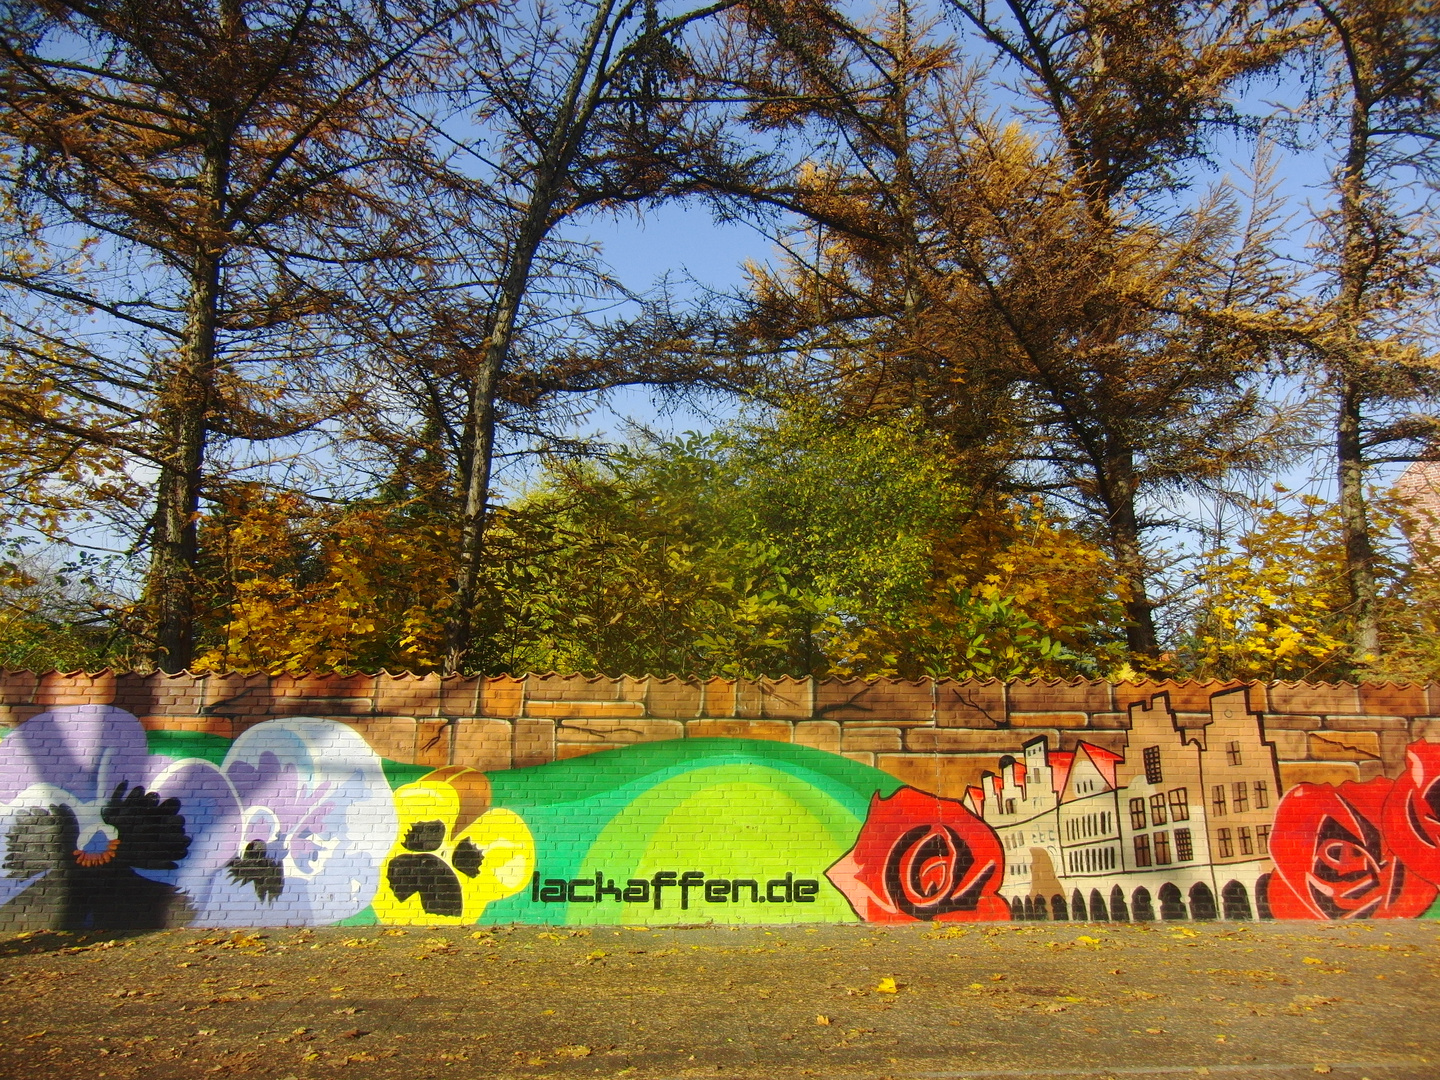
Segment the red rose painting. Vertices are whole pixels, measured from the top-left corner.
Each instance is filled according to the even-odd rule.
[[[1316,919],[1403,918],[1420,916],[1437,896],[1437,888],[1410,870],[1392,849],[1381,827],[1394,782],[1382,777],[1363,783],[1347,782],[1336,786],[1302,783],[1288,790],[1278,806],[1269,847],[1275,868],[1267,889],[1268,903],[1275,918]]]
[[[1384,805],[1382,830],[1386,840],[1395,855],[1408,871],[1440,887],[1440,744],[1419,742],[1407,747],[1405,771],[1395,783]]]
[[[861,920],[877,922],[948,921],[997,921],[1010,919],[1009,907],[997,893],[1003,881],[1004,864],[1002,847],[992,829],[957,801],[902,787],[888,798],[872,797],[867,817],[853,848],[827,871],[827,877],[843,893]]]

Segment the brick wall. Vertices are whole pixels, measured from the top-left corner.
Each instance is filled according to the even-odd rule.
[[[431,766],[462,764],[486,771],[541,764],[633,743],[700,737],[729,737],[781,741],[831,751],[877,767],[918,788],[956,798],[985,771],[998,771],[999,759],[1040,734],[1055,748],[1069,750],[1079,741],[1123,751],[1129,706],[1165,693],[1182,726],[1200,729],[1208,721],[1210,696],[1245,684],[1249,710],[1261,715],[1266,740],[1275,743],[1283,785],[1399,775],[1407,743],[1440,736],[1440,685],[1174,682],[887,680],[806,679],[748,680],[584,676],[550,674],[477,678],[398,674],[306,676],[6,672],[0,675],[0,724],[13,725],[58,704],[112,704],[134,713],[148,729],[199,731],[231,738],[265,719],[294,716],[332,716],[353,725],[384,758]]]

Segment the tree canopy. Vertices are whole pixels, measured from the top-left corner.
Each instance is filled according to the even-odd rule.
[[[1387,485],[1404,462],[1439,462],[1435,216],[1440,9],[1428,3],[1084,0],[885,0],[867,8],[815,0],[591,0],[555,9],[521,0],[95,2],[24,0],[0,12],[0,343],[6,375],[0,387],[0,663],[32,666],[303,670],[585,670],[730,675],[1440,677],[1432,535]],[[752,227],[761,251],[735,288],[622,281],[579,229],[684,205]],[[636,384],[672,395],[728,395],[727,419],[702,433],[597,443],[577,420],[597,395]]]

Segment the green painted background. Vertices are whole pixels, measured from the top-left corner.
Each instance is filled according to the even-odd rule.
[[[708,904],[699,890],[691,891],[689,909],[681,911],[678,890],[666,890],[662,907],[607,900],[599,904],[535,902],[530,889],[487,906],[480,923],[635,924],[855,921],[848,903],[823,875],[853,844],[873,795],[890,796],[901,784],[885,772],[824,751],[773,742],[714,738],[639,744],[544,765],[489,773],[494,805],[513,810],[525,820],[536,842],[537,871],[542,879],[592,878],[598,870],[621,886],[630,878],[652,878],[658,871],[700,871],[710,878],[770,880],[788,875],[820,882],[815,902],[763,905],[748,902]],[[147,734],[151,753],[222,761],[230,741],[214,735],[156,731]],[[430,767],[383,761],[392,790],[427,774]],[[375,922],[369,909],[346,922],[353,926]]]

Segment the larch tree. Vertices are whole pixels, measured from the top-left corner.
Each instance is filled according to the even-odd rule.
[[[1440,454],[1440,426],[1434,411],[1440,399],[1440,366],[1435,349],[1436,245],[1433,192],[1440,175],[1440,5],[1412,0],[1359,0],[1331,3],[1316,0],[1309,58],[1315,77],[1312,105],[1334,155],[1329,198],[1322,211],[1317,251],[1318,301],[1302,306],[1301,336],[1319,362],[1321,381],[1335,408],[1334,447],[1353,660],[1362,666],[1378,658],[1382,645],[1377,543],[1366,494],[1366,473],[1374,466]]]
[[[926,286],[892,285],[888,323],[909,327],[904,340],[937,343],[924,350],[829,350],[846,365],[863,355],[870,382],[897,386],[896,375],[917,367],[929,378],[909,383],[934,414],[980,404],[991,409],[990,431],[1006,434],[1018,478],[1078,507],[1112,557],[1125,608],[1127,646],[1146,665],[1159,662],[1147,512],[1159,492],[1209,483],[1236,466],[1256,463],[1272,445],[1273,428],[1253,381],[1257,365],[1251,341],[1233,333],[1234,312],[1272,301],[1273,280],[1264,273],[1268,235],[1263,208],[1247,218],[1233,193],[1195,199],[1186,189],[1213,128],[1229,119],[1229,94],[1248,76],[1276,64],[1293,43],[1246,5],[1014,2],[995,6],[949,0],[949,7],[991,52],[988,68],[919,62],[913,21],[903,11],[866,36],[832,12],[829,35],[813,33],[765,31],[810,83],[797,82],[785,123],[815,125],[834,150],[823,163],[809,164],[790,207],[834,235],[842,266],[797,273],[794,259],[784,289],[762,280],[761,310],[793,309],[866,263],[896,278],[924,279]],[[887,189],[891,200],[847,198],[847,185]],[[787,11],[776,10],[769,25],[786,27]]]
[[[53,443],[105,448],[134,481],[135,547],[148,550],[140,628],[158,667],[178,671],[192,658],[196,592],[197,522],[219,445],[231,454],[310,432],[344,402],[324,400],[326,357],[344,341],[336,314],[345,307],[336,268],[377,258],[397,245],[411,204],[397,195],[397,183],[424,163],[413,125],[397,103],[426,86],[436,45],[472,3],[367,3],[362,0],[159,0],[145,5],[113,0],[8,3],[0,17],[0,146],[21,249],[48,252],[45,258],[9,259],[0,269],[10,361],[24,393],[0,399],[7,421]]]

